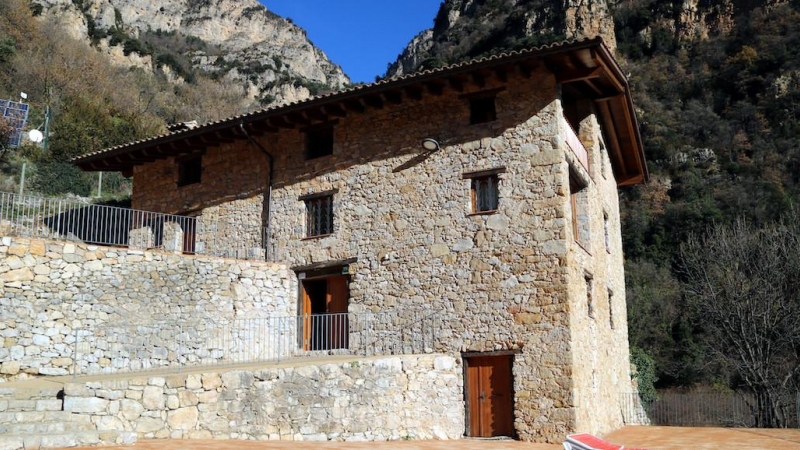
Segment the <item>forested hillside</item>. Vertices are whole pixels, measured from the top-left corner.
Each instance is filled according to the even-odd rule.
[[[733,225],[738,218],[748,221],[754,228],[769,227],[785,216],[796,215],[800,190],[800,3],[794,2],[741,12],[729,33],[692,40],[679,40],[670,30],[653,26],[659,13],[645,2],[615,10],[618,45],[630,77],[652,179],[649,184],[624,191],[622,208],[631,344],[646,350],[656,361],[660,385],[722,384],[731,386],[740,382],[736,371],[708,340],[720,338],[710,333],[693,301],[681,246],[692,236],[703,236],[713,224]],[[747,275],[736,259],[729,260],[730,270],[744,280]],[[788,353],[791,366],[797,368],[797,347]],[[785,381],[797,383],[798,375],[795,369]],[[787,333],[779,338],[790,342],[796,337]],[[644,39],[642,31],[649,28],[649,39]],[[796,291],[790,301],[799,302]],[[770,331],[764,322],[761,331]]]

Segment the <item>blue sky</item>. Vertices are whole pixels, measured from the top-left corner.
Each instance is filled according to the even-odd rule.
[[[424,29],[431,28],[442,0],[259,0],[270,10],[281,16],[291,18],[294,23],[305,29],[310,40],[325,52],[332,61],[340,65],[353,82],[373,82],[376,75],[384,75],[388,63],[395,61],[397,56],[414,36]]]

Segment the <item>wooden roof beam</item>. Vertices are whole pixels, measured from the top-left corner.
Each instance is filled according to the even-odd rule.
[[[437,96],[439,96],[443,95],[444,88],[444,84],[440,83],[430,82],[425,84],[426,88],[430,94]]]
[[[398,105],[402,104],[403,98],[402,100],[402,95],[401,91],[388,91],[383,94],[383,98],[388,102],[393,104]]]
[[[575,69],[568,71],[562,71],[557,73],[557,83],[570,83],[589,80],[599,78],[604,71],[602,65],[594,68]]]
[[[266,120],[261,122],[255,122],[245,123],[244,125],[248,132],[255,134],[262,135],[269,133],[275,133],[279,131],[279,128],[271,126],[269,124]]]
[[[314,108],[316,109],[311,109],[305,112],[306,117],[312,120],[319,121],[323,121],[323,122],[328,120],[328,114],[321,108]]]
[[[348,100],[350,101],[345,101],[340,104],[344,111],[349,111],[359,113],[364,113],[366,110],[365,106],[361,102],[357,100]]]
[[[265,121],[268,126],[275,128],[284,128],[291,129],[296,127],[296,125],[290,122],[283,116],[274,117],[270,118]]]
[[[377,109],[382,109],[384,106],[384,102],[380,96],[374,95],[370,95],[372,96],[367,96],[363,98],[363,102],[366,106]]]
[[[409,98],[413,99],[414,100],[422,100],[423,90],[421,87],[415,86],[409,86],[405,88],[405,95]]]
[[[604,130],[608,138],[606,143],[609,149],[609,155],[612,160],[612,164],[617,170],[614,175],[619,179],[625,179],[629,176],[620,145],[618,136],[616,131],[616,127],[611,114],[609,102],[597,102],[600,112],[600,116]]]
[[[347,113],[345,109],[339,105],[328,105],[324,107],[325,113],[330,116],[337,117],[346,117]]]
[[[462,77],[458,76],[453,76],[448,78],[449,87],[459,93],[464,91],[465,87],[464,88],[465,81]]]
[[[294,114],[289,114],[285,116],[289,123],[293,123],[298,124],[304,126],[308,125],[312,122],[306,116],[301,113],[292,113]]]

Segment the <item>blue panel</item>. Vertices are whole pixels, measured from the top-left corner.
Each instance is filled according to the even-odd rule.
[[[16,102],[8,100],[0,100],[0,115],[7,120],[14,130],[10,135],[7,144],[12,147],[17,147],[20,143],[25,125],[27,121],[29,109],[29,105],[24,103]]]

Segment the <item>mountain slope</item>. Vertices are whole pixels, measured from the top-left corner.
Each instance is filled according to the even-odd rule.
[[[330,61],[321,50],[313,46],[302,29],[269,11],[255,0],[169,0],[154,2],[147,0],[33,0],[44,18],[54,17],[73,37],[89,41],[107,53],[116,64],[136,66],[163,72],[172,79],[192,81],[196,72],[204,72],[225,83],[234,83],[242,87],[246,97],[256,105],[302,100],[324,89],[339,89],[349,82],[340,67]]]

